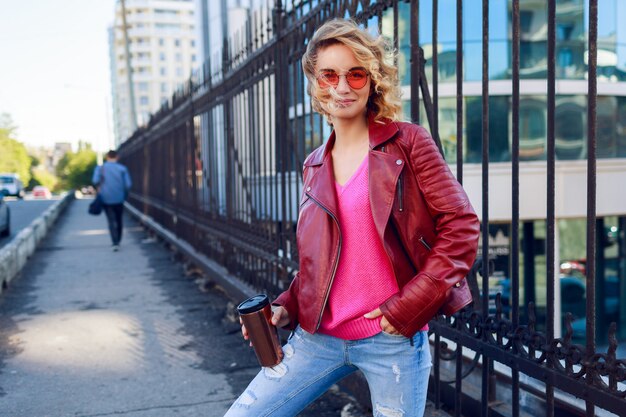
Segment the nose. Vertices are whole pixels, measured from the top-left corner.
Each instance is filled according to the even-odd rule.
[[[339,82],[335,90],[339,93],[343,93],[350,92],[351,89],[348,83],[347,84],[347,79],[345,75],[340,75],[339,78]]]

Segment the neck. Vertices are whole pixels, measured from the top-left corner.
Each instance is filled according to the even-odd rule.
[[[342,147],[347,146],[349,147],[361,145],[365,142],[369,143],[369,134],[367,120],[365,117],[358,117],[358,118],[347,120],[343,119],[333,120],[333,127],[335,132],[336,144]]]

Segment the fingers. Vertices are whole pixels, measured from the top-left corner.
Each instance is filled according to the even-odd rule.
[[[368,319],[373,319],[381,316],[382,314],[382,310],[381,312],[380,308],[378,308],[364,315],[364,317]]]
[[[248,332],[245,326],[245,325],[242,324],[241,327],[241,331],[244,339],[247,340],[248,340],[249,336],[248,337]]]
[[[400,335],[401,333],[383,316],[380,323],[381,329],[386,333],[394,335]]]
[[[365,318],[370,319],[374,319],[382,316],[380,323],[381,328],[384,332],[389,334],[400,335],[400,333],[384,316],[380,308],[378,308],[364,315]]]
[[[280,306],[274,306],[272,309],[273,314],[271,319],[272,325],[279,327],[283,327],[289,324],[290,320],[288,312],[284,307]]]

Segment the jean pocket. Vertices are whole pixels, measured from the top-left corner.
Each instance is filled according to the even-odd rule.
[[[406,338],[404,335],[400,334],[394,334],[388,333],[383,330],[381,330],[381,333],[384,335],[392,338],[403,339],[403,338],[406,339]]]

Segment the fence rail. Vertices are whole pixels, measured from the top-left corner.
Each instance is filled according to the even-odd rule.
[[[468,0],[390,1],[303,1],[276,2],[253,12],[245,26],[232,39],[225,39],[221,56],[208,60],[153,118],[120,147],[120,154],[139,184],[130,195],[131,204],[251,286],[275,295],[286,289],[298,268],[295,231],[301,183],[301,169],[305,156],[324,141],[330,132],[321,117],[312,111],[299,61],[309,38],[325,19],[350,16],[370,29],[388,36],[396,49],[405,51],[406,76],[407,110],[413,122],[425,121],[443,153],[439,132],[441,75],[439,45],[440,2],[456,8],[455,40],[454,62],[456,93],[456,148],[453,157],[459,182],[464,180],[464,73],[468,68],[463,36],[467,28]],[[585,345],[574,343],[571,314],[564,318],[565,334],[559,338],[555,329],[562,316],[555,309],[555,142],[557,1],[546,1],[547,27],[547,135],[546,163],[547,169],[546,254],[546,309],[538,313],[534,301],[534,289],[520,279],[520,241],[520,210],[520,0],[507,1],[511,24],[509,46],[511,69],[511,254],[509,306],[504,306],[502,294],[490,298],[489,207],[496,197],[490,194],[490,8],[495,3],[483,0],[481,6],[482,26],[482,158],[482,252],[471,273],[475,283],[475,306],[450,317],[438,317],[430,323],[435,355],[431,396],[439,408],[444,381],[441,373],[447,361],[454,367],[454,401],[449,405],[456,415],[479,415],[463,405],[463,379],[470,374],[480,374],[480,416],[495,415],[497,399],[509,398],[509,415],[518,416],[528,412],[520,403],[521,391],[540,397],[547,417],[553,415],[572,395],[584,401],[580,415],[593,416],[599,409],[623,415],[626,371],[626,361],[617,358],[616,324],[602,330],[608,333],[606,353],[596,352],[597,335],[596,306],[596,280],[597,232],[596,203],[597,0],[588,0],[588,64],[587,183],[586,334]],[[430,14],[430,69],[426,69],[418,22],[424,9]],[[506,376],[508,394],[496,389],[496,375]],[[476,356],[469,367],[464,357]]]

